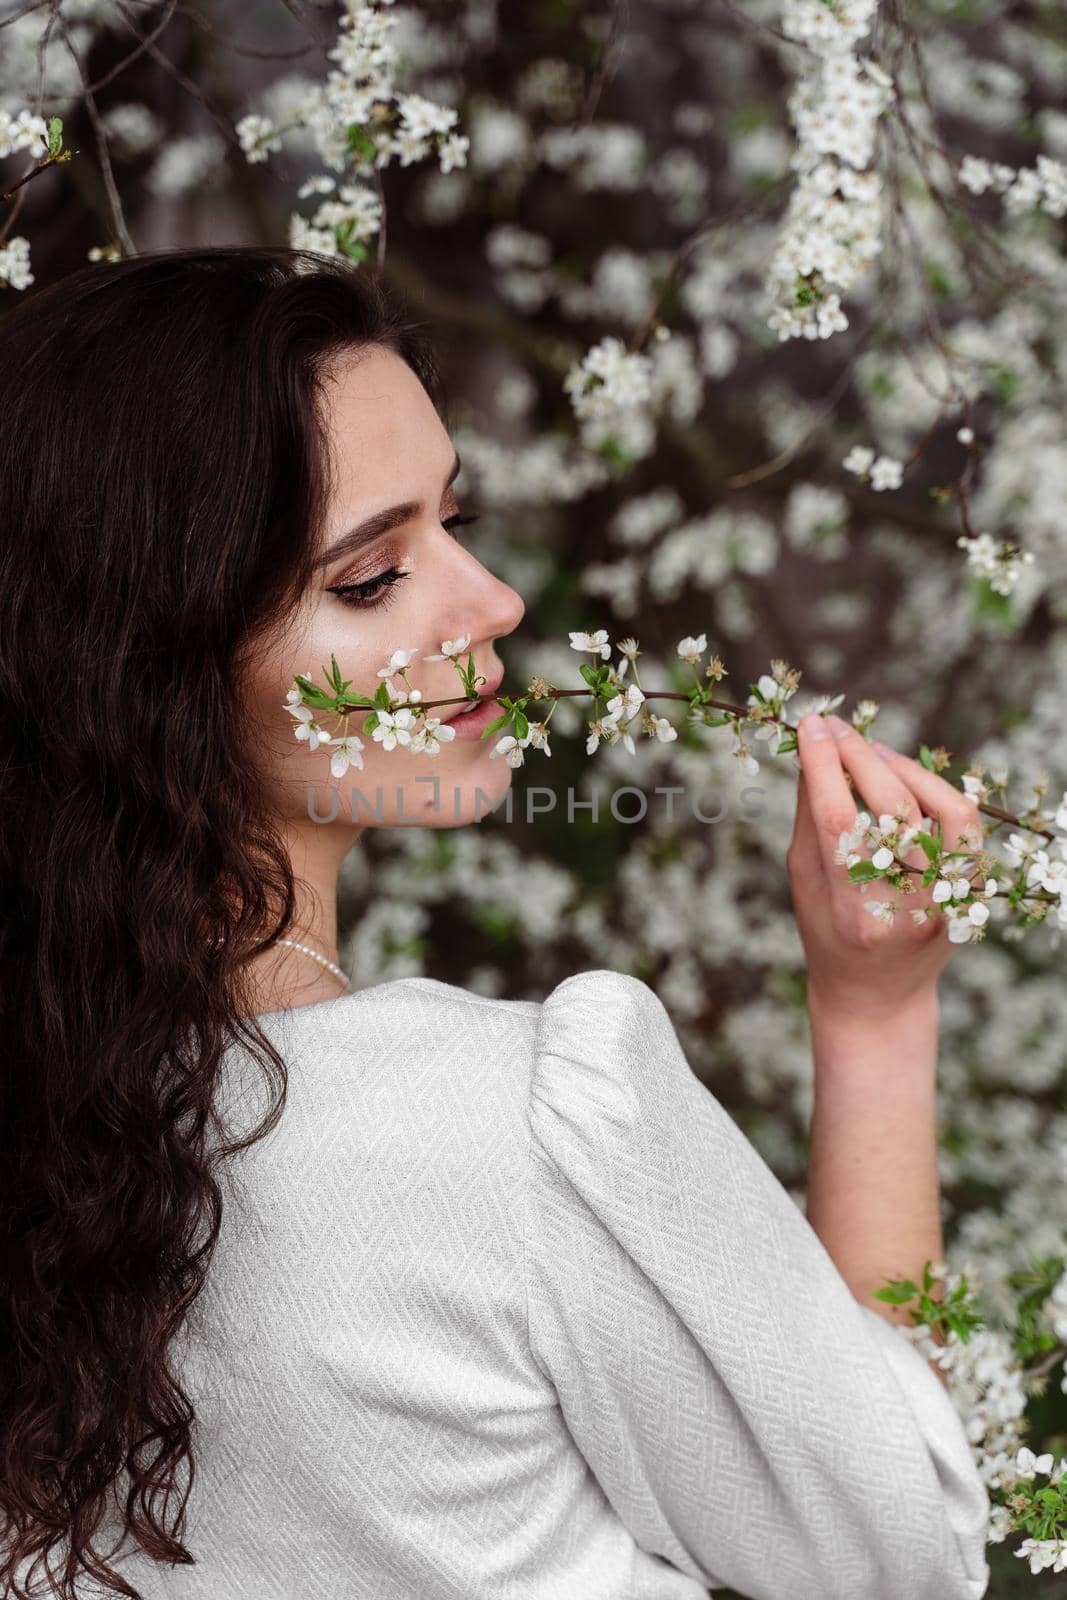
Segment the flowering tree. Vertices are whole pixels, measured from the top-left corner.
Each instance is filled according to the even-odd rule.
[[[911,1338],[944,1365],[993,1504],[992,1538],[1032,1573],[1067,1570],[1067,1376],[1065,993],[1062,976],[1067,817],[1062,707],[1067,695],[1067,543],[1060,522],[1066,471],[1067,18],[1042,0],[938,0],[907,10],[899,0],[508,0],[352,1],[209,17],[191,4],[53,0],[0,6],[0,282],[12,296],[80,261],[203,238],[284,241],[379,271],[441,330],[467,495],[484,513],[473,548],[529,601],[525,638],[514,643],[495,748],[516,769],[537,758],[602,801],[619,781],[729,794],[758,775],[766,808],[762,826],[652,807],[634,825],[615,813],[434,833],[392,829],[346,862],[344,956],[357,984],[422,970],[431,949],[443,975],[483,993],[531,993],[591,960],[642,974],[670,1006],[690,1057],[785,1183],[800,1186],[812,1086],[800,945],[780,861],[794,802],[793,729],[803,711],[843,708],[855,727],[919,756],[971,795],[989,835],[968,862],[952,861],[928,818],[928,880],[962,950],[942,980],[941,1164],[954,1268],[885,1291],[916,1309]],[[344,694],[343,661],[290,695],[296,734],[317,743],[336,778],[359,764],[360,738],[431,753],[434,740],[400,639],[372,704]],[[887,816],[841,839],[841,871],[893,891],[911,837]],[[463,641],[451,641],[463,695],[478,693]],[[460,917],[465,938],[434,939]],[[897,896],[866,902],[888,916]]]

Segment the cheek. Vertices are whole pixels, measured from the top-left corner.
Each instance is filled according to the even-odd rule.
[[[448,573],[431,571],[432,557],[426,554],[417,569],[412,552],[399,550],[377,562],[374,570],[384,570],[390,565],[413,574],[389,590],[390,599],[379,608],[349,608],[332,596],[323,593],[291,624],[282,640],[275,641],[258,656],[254,669],[255,700],[268,731],[281,726],[282,734],[292,740],[291,719],[283,708],[297,673],[308,675],[315,685],[324,687],[335,656],[342,681],[349,680],[352,689],[372,697],[382,680],[376,675],[396,649],[417,648],[410,675],[412,686],[423,688],[441,664],[422,664],[424,655],[439,650],[449,602]],[[329,732],[334,730],[334,714],[323,713],[322,722]],[[352,728],[359,713],[350,713]],[[453,675],[449,675],[447,692],[451,691]],[[312,759],[323,760],[320,749]],[[303,742],[295,748],[305,754]],[[362,573],[350,581],[363,581]]]

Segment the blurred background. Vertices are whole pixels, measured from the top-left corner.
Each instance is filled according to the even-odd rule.
[[[691,687],[675,643],[702,632],[729,672],[718,692],[738,705],[776,659],[802,674],[790,721],[825,695],[878,705],[874,735],[913,755],[923,742],[950,755],[949,778],[977,769],[1009,812],[1056,805],[1067,784],[1067,544],[1062,523],[1067,474],[1067,265],[1056,167],[1067,153],[1067,15],[1061,5],[974,0],[884,4],[863,44],[897,89],[871,155],[884,206],[878,245],[842,300],[849,324],[826,337],[782,339],[768,322],[767,269],[787,229],[800,108],[790,98],[812,62],[769,0],[428,0],[390,8],[397,83],[457,112],[456,130],[470,140],[463,165],[394,161],[379,175],[386,223],[352,270],[376,270],[434,331],[462,473],[460,506],[482,514],[469,546],[527,599],[523,627],[499,646],[511,693],[539,674],[564,687],[580,685],[570,629],[636,637],[643,686]],[[794,758],[755,744],[758,775],[743,770],[730,729],[683,727],[678,741],[585,751],[582,701],[555,713],[551,759],[533,750],[513,778],[513,811],[460,830],[370,830],[344,866],[340,958],[357,987],[419,971],[491,995],[536,999],[572,971],[605,965],[643,977],[667,1004],[692,1064],[802,1207],[812,1084],[804,974],[785,866],[796,795]],[[325,165],[313,129],[297,126],[336,61],[340,8],[291,0],[199,5],[82,0],[29,4],[0,3],[0,110],[62,117],[71,160],[42,173],[0,207],[1,244],[28,239],[32,282],[0,284],[0,310],[101,254],[201,243],[285,243],[310,226],[323,195],[298,192]],[[1049,925],[1013,940],[994,924],[985,940],[956,950],[942,983],[941,1150],[947,1261],[979,1282],[983,1309],[1009,1349],[1028,1283],[1038,1352],[1066,1342],[1067,995],[1061,939]],[[957,1390],[976,1446],[1008,1449],[1023,1416],[1032,1448],[1067,1452],[1063,1360],[1012,1394]],[[583,424],[563,386],[568,371],[605,336],[648,358],[649,402]],[[990,1547],[994,1596],[1053,1592],[1063,1576],[1031,1574],[1008,1542]],[[956,541],[970,529],[1033,554],[998,586]],[[843,463],[856,446],[901,463],[900,487],[883,488]],[[0,121],[0,182],[8,190],[33,163]],[[239,125],[255,115],[288,132],[254,161]],[[525,790],[545,784],[561,796],[558,808],[527,820]],[[567,786],[601,805],[566,818]],[[745,792],[757,786],[762,814],[746,821]]]

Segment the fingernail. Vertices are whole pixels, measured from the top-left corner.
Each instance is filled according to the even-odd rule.
[[[802,718],[799,725],[807,739],[815,741],[830,738],[830,730],[826,724],[826,719],[818,713],[809,713]]]
[[[888,761],[894,759],[898,753],[893,749],[880,741],[872,741],[872,748],[884,759]]]
[[[839,739],[855,731],[851,725],[835,714],[827,719],[833,733],[834,737]]]

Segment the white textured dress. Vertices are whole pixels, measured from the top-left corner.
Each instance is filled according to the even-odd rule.
[[[409,977],[261,1019],[289,1067],[289,1102],[274,1132],[223,1167],[225,1217],[207,1285],[175,1350],[197,1412],[197,1468],[185,1534],[196,1564],[165,1569],[136,1554],[119,1565],[149,1600],[686,1600],[726,1586],[757,1600],[977,1600],[987,1592],[988,1503],[959,1414],[921,1355],[881,1316],[856,1302],[797,1205],[687,1061],[667,1012],[650,986],[628,975],[600,969],[566,978],[541,1002],[492,1000],[434,979]],[[248,1128],[267,1102],[247,1092],[260,1075],[228,1057],[227,1107]]]

